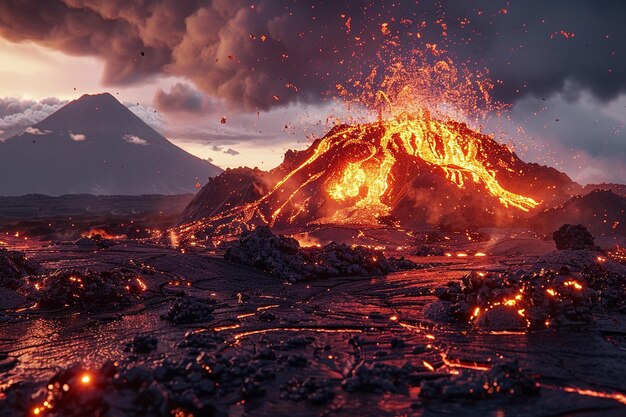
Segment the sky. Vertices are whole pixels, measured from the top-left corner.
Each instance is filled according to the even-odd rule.
[[[379,78],[395,62],[409,62],[418,50],[442,51],[460,66],[493,81],[492,100],[507,104],[507,110],[478,122],[482,131],[493,134],[496,140],[511,145],[524,160],[557,167],[581,183],[626,182],[626,51],[621,45],[626,35],[626,5],[623,1],[559,0],[468,0],[463,2],[274,0],[249,1],[235,0],[47,0],[3,0],[0,4],[0,140],[18,133],[82,94],[108,91],[169,139],[188,151],[225,168],[246,165],[269,169],[279,164],[286,149],[303,149],[336,123],[347,121],[351,115],[337,93],[337,85],[355,85],[377,68]]]

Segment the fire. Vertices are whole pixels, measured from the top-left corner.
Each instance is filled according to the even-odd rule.
[[[290,236],[295,239],[296,239],[301,247],[321,247],[321,244],[319,240],[308,233],[304,231],[304,233],[297,234]]]
[[[338,124],[331,131],[292,161],[263,196],[255,201],[184,226],[179,230],[182,236],[192,236],[198,230],[209,226],[213,235],[233,235],[262,224],[269,225],[332,223],[373,224],[391,214],[392,208],[412,177],[407,169],[424,170],[441,177],[456,187],[470,193],[474,190],[483,190],[505,208],[527,212],[540,205],[533,198],[510,191],[503,186],[497,175],[518,174],[507,160],[513,154],[508,148],[494,143],[493,139],[480,133],[480,129],[467,127],[490,112],[502,110],[503,106],[492,103],[490,95],[492,84],[485,76],[486,72],[471,73],[465,65],[457,65],[452,59],[444,57],[446,52],[433,46],[424,52],[412,51],[414,57],[407,62],[392,62],[383,67],[373,67],[369,75],[361,74],[348,80],[346,85],[336,84],[339,95],[349,107],[357,109],[356,114],[369,114],[363,118],[351,119],[352,124]],[[490,156],[492,149],[504,156]]]
[[[616,392],[612,393],[592,390],[588,389],[583,389],[575,387],[565,387],[562,389],[566,392],[575,393],[581,395],[593,397],[604,398],[608,398],[623,404],[626,404],[626,395]]]
[[[331,197],[338,201],[344,201],[350,198],[359,198],[354,207],[365,208],[376,216],[388,214],[389,207],[384,204],[384,195],[388,188],[391,169],[397,159],[396,154],[403,153],[414,158],[418,158],[441,168],[448,180],[460,188],[464,188],[468,181],[481,184],[506,207],[513,207],[523,211],[528,211],[539,204],[531,198],[516,194],[504,189],[497,180],[487,161],[478,157],[481,146],[480,139],[464,133],[454,125],[430,118],[428,114],[416,115],[402,114],[396,119],[380,122],[384,132],[378,143],[367,144],[370,152],[357,162],[348,162],[340,179],[327,186],[327,191]],[[342,147],[346,148],[363,142],[367,136],[368,125],[356,125],[324,139],[329,142],[340,142]],[[364,186],[368,186],[366,193],[361,192]]]
[[[128,237],[125,235],[117,235],[111,234],[105,230],[101,228],[92,228],[87,232],[82,234],[83,237],[93,238],[95,236],[100,235],[101,238],[114,240],[117,239],[125,239]]]

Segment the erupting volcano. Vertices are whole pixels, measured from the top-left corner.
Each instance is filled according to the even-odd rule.
[[[287,153],[282,165],[268,173],[249,171],[241,178],[242,170],[231,170],[210,181],[189,206],[180,221],[183,234],[194,234],[207,230],[216,235],[237,233],[244,229],[260,225],[279,226],[317,223],[352,224],[375,224],[386,219],[398,220],[404,226],[434,223],[460,215],[480,225],[494,224],[505,217],[521,216],[538,208],[543,200],[552,202],[565,198],[577,186],[566,176],[553,169],[523,162],[508,148],[458,122],[437,120],[423,113],[418,115],[403,114],[393,120],[351,126],[339,125],[305,151]],[[241,195],[252,201],[214,203],[211,197],[225,182],[231,184],[230,192],[235,194],[250,187],[256,192]],[[238,181],[229,181],[229,177],[238,177]],[[482,219],[474,217],[483,213]]]
[[[429,65],[425,57],[420,65],[414,60],[409,67],[395,65],[391,74],[380,81],[381,88],[370,93],[377,72],[373,71],[357,99],[351,99],[358,105],[377,109],[379,120],[348,124],[338,124],[306,150],[298,152],[289,151],[281,165],[270,172],[240,169],[228,171],[210,181],[191,203],[178,223],[181,236],[193,241],[209,236],[232,235],[260,225],[279,226],[321,224],[374,224],[390,222],[408,226],[434,224],[458,227],[501,225],[532,212],[545,203],[561,203],[581,187],[555,169],[524,162],[508,147],[451,116],[466,119],[468,114],[484,112],[479,106],[491,107],[487,82],[464,71],[454,70],[452,60],[441,60],[438,51],[436,63]],[[350,95],[339,85],[338,90],[350,102]],[[218,202],[212,196],[228,194],[225,200]]]
[[[626,115],[626,54],[619,54],[626,31],[626,7],[619,2],[567,1],[421,1],[0,0],[0,83],[8,97],[0,97],[0,417],[191,417],[444,416],[626,416]]]

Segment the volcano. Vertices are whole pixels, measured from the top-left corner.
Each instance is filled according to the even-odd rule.
[[[425,114],[414,116],[406,114],[393,120],[351,126],[339,125],[304,151],[288,151],[281,165],[269,172],[247,169],[228,170],[208,183],[188,206],[178,223],[180,234],[197,238],[236,233],[259,225],[280,226],[320,224],[375,224],[381,222],[391,222],[409,227],[427,224],[435,224],[455,228],[496,225],[529,216],[544,207],[552,207],[579,193],[582,187],[556,169],[525,162],[507,147],[461,123],[437,120]],[[220,201],[215,195],[224,196]]]
[[[71,102],[41,122],[10,138],[0,145],[0,195],[11,196],[39,193],[53,196],[84,193],[105,195],[177,194],[195,191],[196,182],[204,183],[208,177],[219,174],[221,169],[180,149],[146,124],[111,95],[112,94],[85,95]]]

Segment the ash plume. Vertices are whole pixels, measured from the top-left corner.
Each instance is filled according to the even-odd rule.
[[[575,81],[581,91],[588,91],[601,100],[609,100],[623,92],[626,85],[626,55],[618,53],[626,28],[622,25],[626,12],[620,1],[561,0],[553,1],[476,1],[459,3],[367,2],[332,3],[319,0],[306,2],[193,0],[182,2],[174,0],[148,0],[139,2],[82,0],[8,0],[0,3],[0,35],[12,42],[29,41],[73,55],[100,57],[105,63],[103,78],[104,85],[127,85],[166,74],[185,77],[206,94],[236,106],[251,109],[266,109],[296,101],[318,100],[336,85],[371,62],[406,52],[433,42],[463,58],[470,64],[490,68],[492,78],[496,81],[495,97],[511,102],[526,95],[542,95],[561,91],[566,81]],[[397,35],[401,43],[394,49],[381,48],[388,34]]]

